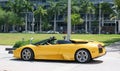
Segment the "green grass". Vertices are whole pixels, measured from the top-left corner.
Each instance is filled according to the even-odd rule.
[[[35,38],[32,40],[41,40],[51,37],[49,36],[54,36],[59,39],[64,39],[62,37],[67,35],[65,34],[29,34],[15,33],[0,33],[0,45],[13,45],[16,43],[14,42],[21,41],[22,41],[23,37],[25,41],[30,40],[31,37]],[[102,35],[96,34],[72,34],[71,37],[73,39],[79,39],[90,40],[103,42],[108,45],[109,44],[113,43],[117,41],[120,41],[120,35],[118,34],[119,35],[111,34],[100,34]]]

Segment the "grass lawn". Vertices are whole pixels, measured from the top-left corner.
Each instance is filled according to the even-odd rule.
[[[35,38],[32,40],[40,40],[48,38],[51,36],[54,36],[59,39],[64,39],[62,37],[67,35],[65,34],[30,34],[16,33],[0,33],[0,45],[13,45],[16,43],[14,42],[21,41],[24,37],[24,40],[30,40],[31,37]],[[78,39],[91,40],[103,42],[108,45],[109,44],[113,43],[117,41],[120,41],[120,36],[118,33],[117,35],[113,34],[100,34],[102,35],[96,34],[72,34],[71,37],[73,39]]]

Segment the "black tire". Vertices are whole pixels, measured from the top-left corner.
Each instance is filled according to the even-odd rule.
[[[80,63],[86,63],[90,61],[91,60],[91,56],[89,52],[89,51],[82,49],[77,51],[76,50],[75,56],[75,60]]]
[[[34,59],[34,54],[32,50],[33,49],[26,48],[22,50],[21,55],[21,59],[25,61],[29,61]]]

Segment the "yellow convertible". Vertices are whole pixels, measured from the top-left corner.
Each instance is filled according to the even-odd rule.
[[[88,62],[93,59],[101,56],[105,54],[106,52],[105,48],[104,47],[103,43],[97,42],[76,40],[77,39],[69,40],[70,41],[64,40],[57,40],[55,39],[57,38],[53,37],[45,40],[43,40],[34,44],[31,44],[20,47],[14,50],[13,53],[15,58],[21,59],[26,61],[36,59],[54,60],[72,60],[82,63]]]

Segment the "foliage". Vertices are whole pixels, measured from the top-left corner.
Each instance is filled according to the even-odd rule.
[[[15,43],[13,47],[14,48],[18,48],[24,45],[27,45],[21,41],[19,41]],[[26,41],[26,43],[27,43],[27,42]]]
[[[11,1],[13,0],[9,0],[7,5],[10,9],[10,10],[19,15],[21,15],[22,12],[26,12],[26,10],[31,11],[33,10],[33,4],[28,1],[30,0],[17,0]]]
[[[80,14],[73,14],[72,13],[71,18],[72,25],[82,24],[84,21],[81,17]]]
[[[35,15],[39,15],[42,16],[47,15],[47,10],[43,8],[45,7],[42,6],[38,6],[37,10],[34,11]]]
[[[46,21],[44,23],[43,21],[42,29],[43,27],[44,31],[50,30],[52,26]]]
[[[30,43],[30,40],[26,40],[28,41],[19,41],[15,42],[14,46],[12,47],[14,48],[18,48],[25,45],[34,43],[39,42],[37,41],[32,41],[34,42]]]
[[[74,25],[83,24],[84,20],[81,18],[80,14],[71,14],[71,24]],[[67,18],[65,18],[65,22],[67,22]]]
[[[111,7],[110,3],[109,3],[103,2],[105,3],[101,3],[101,7],[103,15],[104,14],[111,14],[113,11]]]
[[[48,12],[48,14],[52,20],[54,17],[54,28],[53,26],[54,29],[52,30],[56,31],[56,27],[57,21],[56,23],[57,17],[57,16],[61,15],[64,9],[63,5],[64,7],[64,5],[62,1],[61,0],[55,1],[51,0],[47,0],[47,2],[48,2],[50,7],[48,9],[49,14]]]
[[[1,9],[0,10],[1,14],[0,12],[0,19],[1,23],[0,21],[1,24],[14,25],[18,25],[23,24],[23,19],[21,18],[16,14],[10,11],[7,11],[7,12]]]
[[[0,24],[4,24],[4,15],[6,14],[4,10],[1,8],[0,9]]]
[[[35,15],[38,16],[39,16],[39,20],[40,30],[41,33],[42,29],[42,23],[44,25],[42,22],[44,16],[45,18],[47,14],[47,10],[43,7],[45,6],[38,6],[38,9],[34,11]]]
[[[118,9],[120,9],[120,0],[114,0],[115,4],[116,4]]]
[[[61,11],[62,12],[64,8],[63,6],[65,5],[62,5],[62,1],[59,0],[59,1],[48,0],[48,2],[50,6],[49,8],[48,6],[48,11],[50,16],[54,16],[56,13],[56,15],[60,15]]]
[[[22,19],[23,15],[25,17],[26,15],[26,21],[27,23],[27,18],[28,12],[31,13],[35,12],[33,13],[38,16],[40,17],[36,17],[39,18],[39,22],[40,28],[43,27],[45,28],[43,29],[47,29],[45,26],[46,24],[49,30],[49,28],[51,25],[48,23],[54,22],[54,27],[56,26],[58,18],[59,18],[62,14],[64,19],[67,14],[67,0],[46,0],[47,4],[45,4],[43,3],[44,6],[40,6],[42,5],[41,3],[39,6],[39,4],[35,5],[36,4],[33,4],[31,0],[9,0],[7,5],[8,9],[7,11],[0,10],[0,24],[9,25],[7,24],[12,25],[18,25],[23,23],[23,17]],[[79,14],[82,14],[84,13],[86,15],[83,15],[85,19],[86,24],[87,24],[92,25],[91,21],[90,21],[88,21],[92,19],[92,14],[94,14],[96,13],[95,17],[96,16],[97,16],[99,12],[99,5],[97,6],[93,4],[90,0],[71,0],[72,16],[72,25],[81,24],[79,23],[83,22],[82,18],[81,17],[81,15],[79,16]],[[100,4],[102,11],[101,9],[103,17],[105,13],[106,14],[112,14],[111,17],[117,18],[112,15],[113,11],[111,8],[111,7],[110,3],[104,3],[104,2]],[[118,15],[116,16],[119,16],[120,10],[120,0],[114,0],[116,5],[115,5],[117,9]],[[31,29],[31,27],[29,26],[27,27]],[[44,20],[46,18],[49,20]],[[99,18],[95,19],[98,20],[98,19]],[[87,27],[91,28],[89,26]],[[45,15],[48,14],[47,16]],[[36,23],[36,18],[35,20]],[[55,27],[54,29],[55,32]],[[78,16],[79,18],[78,20]],[[25,16],[24,15],[25,13]],[[36,24],[35,25],[36,27]]]
[[[80,12],[85,13],[90,13],[94,14],[95,13],[95,9],[93,3],[88,0],[81,0],[82,4],[80,5],[81,9]]]
[[[78,1],[80,0],[72,0],[71,3],[71,9],[72,13],[77,13],[78,15],[81,9],[81,7],[79,7]]]
[[[5,14],[5,16],[7,19],[7,23],[10,25],[18,25],[23,24],[23,19],[18,16],[16,16],[18,15],[12,12],[7,12],[7,14]]]
[[[114,0],[115,5],[117,13],[117,16],[120,20],[120,0]]]

